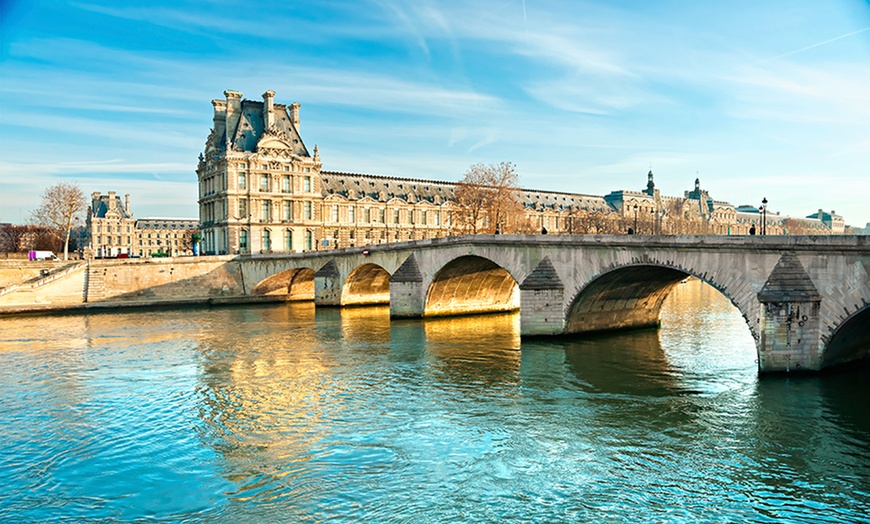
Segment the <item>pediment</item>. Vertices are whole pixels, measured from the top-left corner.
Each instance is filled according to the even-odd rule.
[[[347,198],[343,195],[336,193],[331,193],[329,194],[322,199],[325,201],[337,201],[346,202]]]
[[[265,149],[277,150],[281,151],[286,150],[294,150],[293,146],[288,139],[269,134],[265,134],[260,140],[257,145],[257,149],[262,152]]]

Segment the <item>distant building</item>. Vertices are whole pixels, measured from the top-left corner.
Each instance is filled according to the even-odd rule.
[[[99,192],[92,193],[92,201],[86,221],[86,236],[88,240],[87,255],[99,258],[125,256],[137,256],[146,257],[155,255],[168,256],[193,255],[193,236],[198,230],[198,219],[151,218],[135,219],[130,207],[130,195],[126,193],[123,203],[113,190],[104,195]]]
[[[300,135],[299,103],[287,105],[274,102],[275,91],[265,91],[261,101],[242,99],[242,93],[227,90],[224,99],[213,100],[213,125],[197,167],[200,219],[205,254],[293,252],[356,246],[445,236],[455,232],[453,223],[455,182],[324,171],[317,146],[310,151]],[[800,231],[832,231],[821,219],[794,219],[714,200],[696,178],[694,189],[679,197],[661,196],[650,170],[646,190],[618,190],[604,196],[522,189],[518,194],[524,210],[523,224],[529,233],[611,233],[674,234],[694,233],[745,235],[764,226],[769,234],[796,233]]]
[[[846,226],[845,221],[842,216],[838,215],[833,210],[829,213],[819,209],[817,213],[809,216],[806,218],[820,220],[830,230],[830,234],[843,234]]]

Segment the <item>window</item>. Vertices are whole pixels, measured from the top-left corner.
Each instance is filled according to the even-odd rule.
[[[355,208],[351,206],[348,210],[348,220],[351,224],[355,222]]]
[[[423,225],[427,225],[428,223],[428,212],[425,210],[424,209],[421,213],[421,224]]]
[[[380,222],[382,223],[386,223],[386,211],[385,209],[381,209],[380,212]]]
[[[312,203],[309,201],[305,201],[303,204],[303,218],[306,220],[312,220]]]
[[[311,177],[306,175],[303,179],[303,191],[306,192],[311,192],[312,188],[311,187]]]
[[[414,216],[415,214],[413,209],[412,209],[408,211],[409,224],[413,225],[415,223],[414,220]]]
[[[292,230],[284,230],[284,247],[285,251],[293,251],[293,235]]]
[[[268,251],[272,250],[271,249],[271,233],[268,229],[263,231],[263,250]]]
[[[248,247],[248,234],[247,230],[241,230],[240,233],[240,250],[243,251],[247,251]]]
[[[290,221],[292,218],[292,202],[286,199],[283,203],[283,216],[284,220]]]
[[[290,176],[284,176],[282,179],[282,191],[288,194],[291,190],[291,180]]]
[[[365,208],[364,219],[365,222],[367,223],[371,223],[371,209],[369,208]]]
[[[313,246],[313,235],[312,231],[308,230],[306,230],[305,235],[305,250],[312,250]]]
[[[394,222],[395,224],[399,224],[400,220],[400,211],[399,209],[395,209],[394,212]]]
[[[338,205],[332,205],[331,208],[331,221],[334,222],[338,222],[339,220],[339,210]]]
[[[238,163],[237,166],[238,170],[239,168],[240,170],[245,168],[245,164],[243,163]]]
[[[271,200],[263,200],[261,206],[261,215],[262,221],[269,221],[271,218]]]
[[[434,211],[433,214],[434,225],[440,225],[440,212],[438,211]]]
[[[246,179],[246,174],[242,172],[241,171],[238,175],[238,188],[241,189],[245,189],[247,188]]]
[[[264,174],[265,175],[261,175],[260,186],[260,190],[261,192],[265,192],[269,191],[269,176]]]
[[[248,205],[247,199],[240,199],[239,202],[239,218],[244,219],[246,219],[248,214]]]

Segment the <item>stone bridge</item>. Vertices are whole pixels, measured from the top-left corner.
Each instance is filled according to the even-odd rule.
[[[318,306],[389,305],[392,317],[416,317],[483,313],[519,310],[522,336],[550,336],[658,326],[661,306],[671,289],[687,277],[697,277],[725,295],[741,313],[756,342],[760,371],[814,370],[870,357],[870,236],[614,236],[478,235],[299,254],[259,255],[238,259],[245,295],[283,294],[290,299],[313,299]]]

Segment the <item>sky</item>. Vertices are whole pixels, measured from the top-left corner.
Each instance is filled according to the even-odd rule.
[[[766,196],[771,212],[801,217],[822,209],[843,215],[849,225],[863,227],[870,219],[870,0],[750,1],[405,0],[294,1],[152,0],[148,2],[0,0],[0,222],[25,223],[45,188],[61,181],[75,181],[83,191],[129,193],[135,217],[198,217],[196,163],[212,124],[212,99],[222,99],[226,89],[244,92],[244,98],[260,100],[263,92],[274,89],[277,103],[300,102],[301,134],[309,150],[318,144],[324,170],[453,181],[458,181],[473,163],[513,162],[525,188],[603,195],[615,190],[643,190],[650,168],[663,195],[681,196],[698,178],[715,200],[758,206]]]

